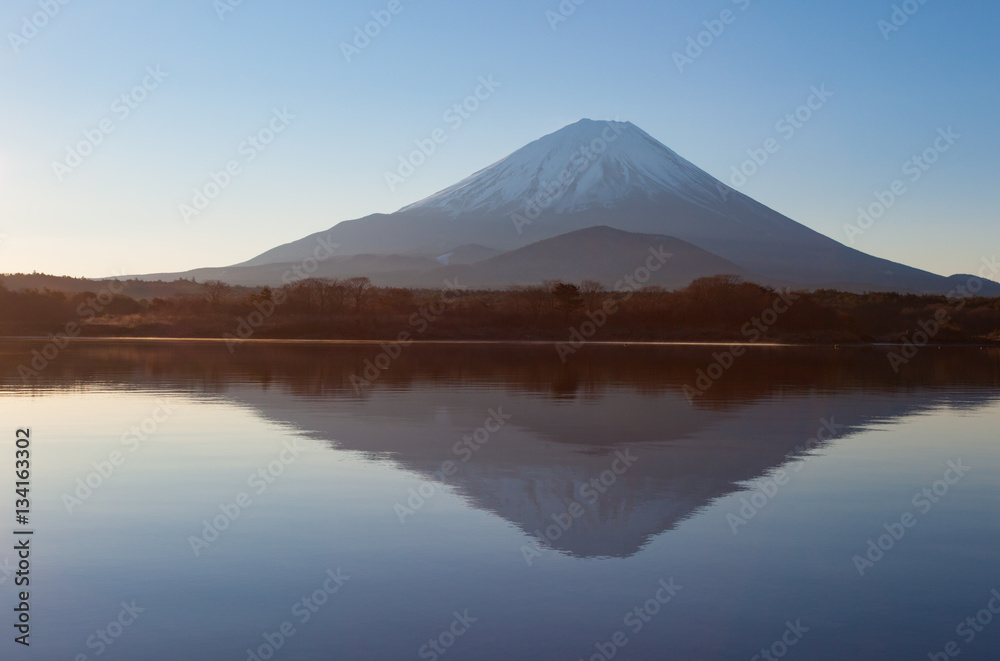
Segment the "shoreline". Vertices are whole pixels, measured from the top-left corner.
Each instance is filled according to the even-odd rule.
[[[376,346],[397,343],[398,339],[332,339],[310,338],[248,338],[235,341],[225,338],[199,337],[109,336],[69,337],[69,343],[100,343],[109,342],[162,343],[263,344],[342,345]],[[892,342],[804,342],[778,341],[772,342],[718,341],[597,340],[578,343],[583,347],[628,347],[633,346],[652,347],[661,346],[684,347],[711,347],[814,348],[845,349],[896,347],[910,346],[910,343]],[[556,346],[570,343],[566,340],[485,340],[477,339],[457,340],[410,340],[403,346],[420,345],[469,345]],[[1000,347],[1000,342],[990,341],[970,341],[965,342],[929,343],[920,347],[992,349]],[[51,336],[0,336],[0,345],[5,341],[27,342],[32,341],[51,341]]]

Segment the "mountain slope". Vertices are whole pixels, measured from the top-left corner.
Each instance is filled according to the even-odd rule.
[[[649,270],[649,277],[640,285],[655,285],[671,288],[683,287],[698,277],[720,274],[733,274],[759,281],[764,280],[727,261],[692,245],[671,237],[630,233],[606,227],[593,227],[537,242],[516,250],[494,256],[496,252],[479,246],[466,246],[440,256],[437,260],[413,255],[362,255],[335,257],[317,262],[311,277],[342,278],[358,275],[369,277],[376,285],[440,288],[445,280],[457,278],[462,286],[480,288],[502,288],[512,285],[527,285],[549,280],[579,281],[596,280],[611,289],[626,276],[634,277],[640,268]],[[198,269],[183,275],[200,281],[221,280],[238,285],[258,285],[281,286],[289,274],[295,274],[300,265],[292,262],[261,265]],[[177,276],[154,274],[146,277],[152,279],[169,279]],[[640,279],[646,279],[645,273],[639,273]]]
[[[634,196],[652,197],[660,193],[672,192],[694,203],[709,203],[720,195],[716,180],[630,123],[583,120],[536,141],[462,181],[421,201],[403,208],[401,212],[424,210],[442,212],[454,217],[476,212],[504,215],[518,212],[525,213],[531,205],[559,213],[578,211],[589,208],[614,206],[618,201]]]
[[[533,284],[548,280],[562,280],[574,282],[590,279],[612,289],[626,277],[635,278],[639,270],[640,285],[655,285],[671,288],[683,287],[699,277],[721,274],[750,275],[740,267],[692,245],[671,237],[630,233],[602,226],[580,230],[544,240],[473,265],[447,267],[423,276],[439,283],[445,278],[457,278],[462,285],[475,288]]]
[[[340,253],[410,253],[439,255],[467,243],[505,251],[580,229],[602,225],[630,232],[671,236],[693,244],[762,277],[813,287],[835,282],[850,288],[944,293],[950,289],[946,280],[938,275],[864,254],[807,228],[721,183],[630,123],[583,120],[532,143],[453,186],[390,215],[380,214],[339,224],[324,232],[275,249],[246,262],[246,266],[278,262],[294,262],[307,256],[321,235],[338,244]]]
[[[835,286],[853,291],[876,290],[944,294],[954,289],[948,278],[862,253],[820,234],[730,188],[628,122],[582,120],[535,141],[456,184],[392,214],[378,214],[338,224],[327,230],[270,250],[236,267],[248,268],[300,263],[313,255],[319,241],[336,244],[336,255],[406,255],[444,263],[469,263],[488,255],[518,249],[536,242],[591,227],[604,226],[628,232],[673,237],[712,254],[765,281],[787,283],[802,287]],[[409,277],[415,269],[401,267],[396,275]]]
[[[471,264],[495,257],[501,253],[497,250],[474,244],[461,246],[435,258],[437,262],[444,265],[455,264]]]

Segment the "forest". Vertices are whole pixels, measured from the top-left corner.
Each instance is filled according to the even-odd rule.
[[[579,342],[588,341],[722,341],[799,343],[859,343],[891,342],[992,344],[1000,339],[1000,299],[872,292],[859,294],[832,290],[782,291],[725,275],[698,279],[683,289],[669,291],[654,287],[614,292],[593,281],[559,282],[500,290],[469,290],[456,283],[445,283],[440,290],[376,287],[368,278],[304,279],[279,288],[234,287],[218,281],[174,283],[172,287],[135,280],[77,281],[70,287],[14,289],[0,280],[0,336],[219,338],[235,342],[248,339],[427,340],[489,340]]]

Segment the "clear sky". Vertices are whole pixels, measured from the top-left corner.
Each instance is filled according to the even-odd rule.
[[[171,271],[235,263],[341,221],[400,208],[457,181],[535,139],[581,118],[630,120],[691,161],[728,183],[750,150],[773,138],[779,148],[740,189],[792,218],[842,242],[849,242],[844,227],[898,179],[905,190],[852,245],[864,251],[943,274],[975,271],[982,257],[1000,253],[998,155],[1000,151],[1000,6],[992,0],[842,0],[819,3],[790,0],[712,0],[708,1],[564,0],[535,0],[482,3],[454,0],[241,0],[105,0],[8,0],[0,6],[0,81],[0,270],[96,276]],[[405,182],[391,191],[383,175],[436,128],[446,129],[449,139]],[[185,220],[179,209],[234,159],[239,172],[202,212]],[[457,127],[444,114],[490,76],[500,87]],[[814,86],[834,94],[792,132],[778,121],[807,101]],[[345,56],[344,50],[374,13],[387,23],[367,45]],[[295,116],[273,122],[281,130],[267,146],[243,142],[269,125],[276,109]],[[940,141],[926,169],[907,162],[933,146],[940,130],[961,136]],[[679,66],[677,58],[701,32],[702,52]],[[78,163],[71,154],[88,133],[96,144]]]

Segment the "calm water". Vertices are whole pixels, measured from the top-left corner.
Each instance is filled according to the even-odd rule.
[[[7,341],[0,345],[0,495],[0,548],[1,658],[58,660],[439,659],[751,659],[764,648],[776,659],[927,659],[953,641],[964,659],[998,659],[1000,615],[989,612],[992,590],[1000,590],[1000,353],[980,350],[926,349],[894,374],[883,350],[752,349],[692,404],[682,392],[718,349],[699,347],[593,347],[561,363],[551,346],[410,346],[371,386],[357,393],[350,383],[380,351],[376,346],[247,345],[234,353],[215,343],[78,343],[67,349],[26,386],[16,372],[44,342]],[[13,645],[13,458],[15,429],[32,428],[31,648]]]

